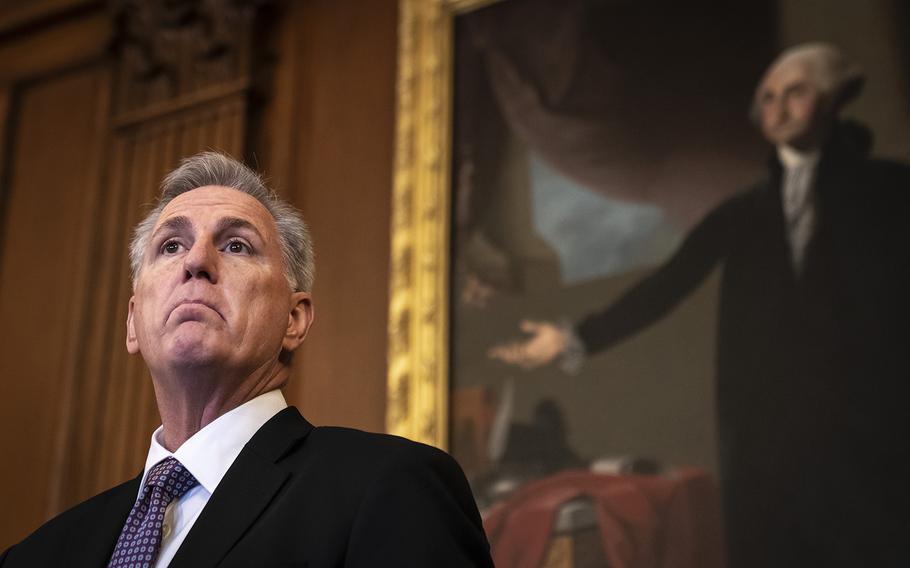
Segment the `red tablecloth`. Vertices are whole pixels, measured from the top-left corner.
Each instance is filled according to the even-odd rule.
[[[591,499],[596,511],[606,558],[612,568],[722,568],[724,563],[719,501],[716,485],[706,472],[695,469],[681,469],[670,475],[622,475],[600,474],[584,471],[566,471],[528,484],[484,515],[484,525],[492,546],[495,564],[499,568],[538,568],[543,561],[553,534],[553,526],[560,507],[572,499],[586,497]]]

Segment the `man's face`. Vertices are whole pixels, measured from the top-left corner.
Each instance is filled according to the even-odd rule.
[[[178,195],[163,210],[153,230],[129,305],[127,347],[132,354],[140,351],[151,371],[219,364],[250,373],[276,358],[282,347],[293,351],[304,338],[288,336],[293,328],[303,323],[303,336],[311,318],[308,294],[292,292],[283,272],[282,256],[276,226],[270,214],[254,197],[226,187],[206,186]]]
[[[824,141],[828,120],[825,97],[811,77],[806,64],[802,62],[793,62],[780,65],[769,73],[759,88],[757,99],[761,130],[768,141],[777,146],[786,145],[801,150],[809,150],[819,147]]]

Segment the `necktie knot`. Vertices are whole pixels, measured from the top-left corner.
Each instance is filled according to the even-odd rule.
[[[146,480],[145,493],[154,488],[158,488],[168,497],[168,501],[178,499],[199,483],[192,474],[174,457],[168,457],[151,468]]]

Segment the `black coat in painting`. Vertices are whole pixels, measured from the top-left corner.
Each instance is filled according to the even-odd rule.
[[[910,514],[910,471],[907,447],[910,364],[905,350],[910,324],[909,167],[866,158],[867,146],[841,126],[823,151],[814,180],[815,228],[799,273],[793,267],[781,199],[781,167],[775,159],[766,180],[721,204],[699,223],[667,262],[612,305],[585,318],[576,329],[589,354],[605,349],[667,314],[718,266],[722,267],[716,355],[719,455],[732,568],[751,566],[808,566],[905,565],[910,559],[905,553]]]

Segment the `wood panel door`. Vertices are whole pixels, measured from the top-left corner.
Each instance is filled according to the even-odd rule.
[[[0,449],[5,457],[3,484],[11,490],[0,491],[0,548],[22,537],[61,506],[65,433],[72,427],[71,401],[77,388],[76,375],[85,333],[86,300],[94,273],[92,247],[94,221],[99,202],[105,152],[111,78],[104,51],[110,28],[103,14],[89,11],[78,14],[61,26],[30,28],[26,34],[13,28],[0,38],[0,79],[3,83],[2,128],[0,239],[0,413],[5,427],[0,428]]]

